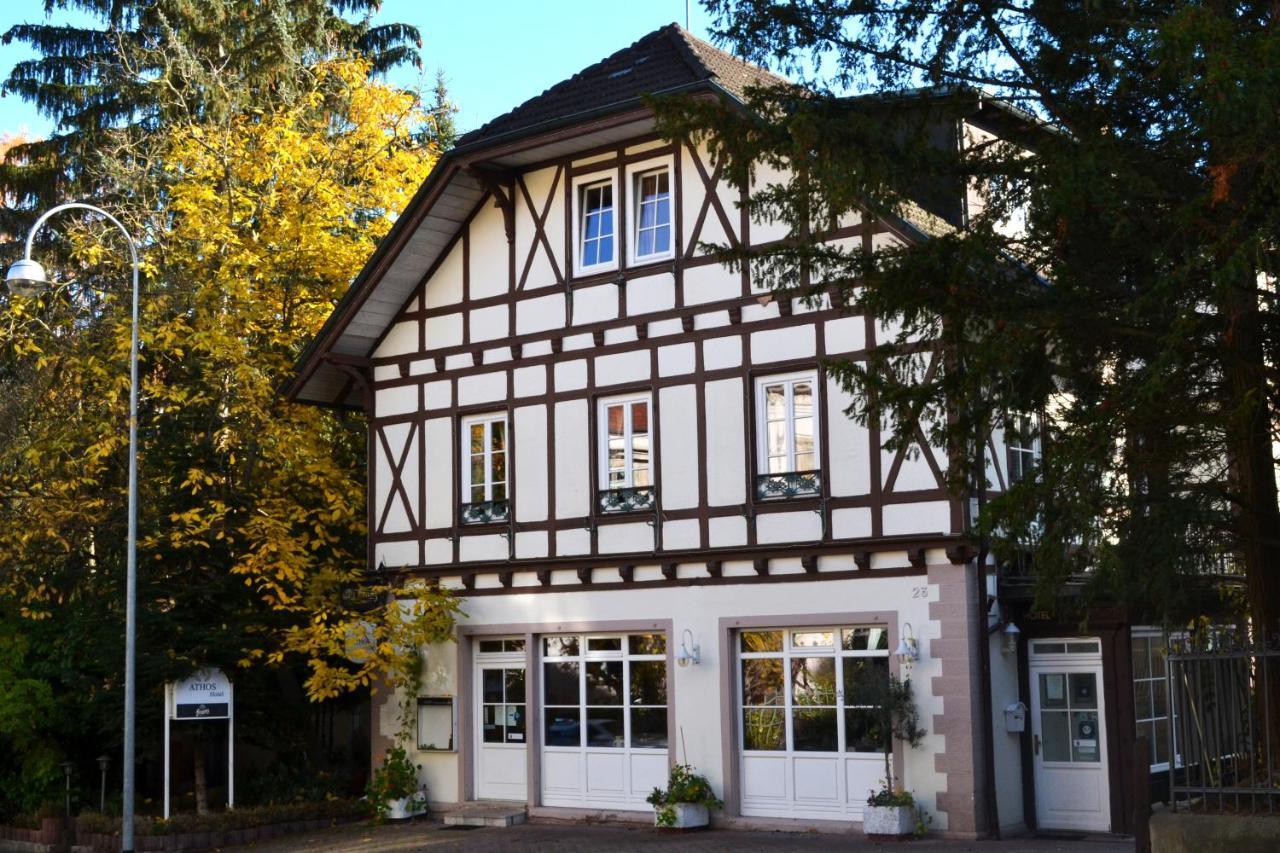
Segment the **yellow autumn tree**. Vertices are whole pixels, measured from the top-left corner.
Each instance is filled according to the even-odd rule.
[[[144,248],[140,589],[143,649],[167,651],[151,668],[158,677],[208,662],[245,667],[300,658],[309,668],[305,689],[316,701],[384,681],[408,678],[420,644],[449,635],[457,609],[456,600],[435,588],[404,589],[367,575],[365,566],[364,423],[355,415],[286,403],[278,393],[296,358],[436,161],[419,98],[371,78],[369,63],[348,56],[309,66],[301,96],[274,109],[240,111],[214,123],[194,120],[172,127],[144,153],[126,151],[114,165],[125,177],[153,188],[124,213]],[[11,297],[0,336],[4,348],[0,379],[19,389],[23,411],[0,413],[0,592],[28,618],[45,617],[94,597],[107,609],[122,585],[128,293],[100,285],[118,272],[120,246],[97,223],[74,220],[64,224],[73,263],[57,289],[36,303]]]

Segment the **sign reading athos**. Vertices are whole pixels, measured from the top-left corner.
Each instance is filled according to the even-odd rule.
[[[172,707],[171,716],[176,719],[228,719],[230,715],[232,690],[229,680],[220,669],[205,669],[197,672],[189,678],[175,682],[172,689]]]

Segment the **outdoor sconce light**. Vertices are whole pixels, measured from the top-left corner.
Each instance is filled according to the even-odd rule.
[[[700,664],[700,646],[693,640],[693,636],[690,629],[684,629],[682,637],[680,650],[676,655],[676,661],[679,666],[683,667],[687,667],[691,664],[696,665]]]
[[[894,653],[900,664],[907,667],[919,660],[918,642],[913,634],[911,623],[907,622],[903,624],[903,633],[897,648]]]
[[[1012,622],[1007,622],[1002,629],[1003,642],[1002,652],[1006,655],[1016,654],[1018,646],[1018,639],[1021,632],[1019,628]]]

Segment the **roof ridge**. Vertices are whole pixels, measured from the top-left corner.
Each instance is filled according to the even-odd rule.
[[[677,23],[672,22],[658,31],[668,33],[682,58],[694,73],[708,79],[715,76],[714,71],[710,69],[698,54],[690,40],[696,38]]]

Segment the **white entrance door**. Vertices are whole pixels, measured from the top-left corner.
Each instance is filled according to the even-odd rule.
[[[1029,658],[1034,772],[1038,823],[1041,828],[1104,831],[1110,830],[1108,758],[1106,746],[1100,641],[1095,638],[1032,640]]]
[[[526,707],[524,641],[520,639],[480,641],[475,667],[476,744],[475,785],[477,799],[523,801],[527,800]]]

